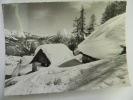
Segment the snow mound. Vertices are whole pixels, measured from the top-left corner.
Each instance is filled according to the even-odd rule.
[[[44,44],[46,45],[42,45],[38,47],[37,48],[35,51],[35,57],[37,53],[41,48],[43,51],[51,62],[51,65],[54,65],[65,60],[70,59],[74,57],[72,52],[66,45],[62,44]]]
[[[115,56],[120,54],[121,53],[123,49],[120,45],[126,46],[125,45],[125,14],[120,14],[122,15],[117,16],[113,18],[112,18],[100,26],[89,36],[82,42],[81,42],[78,46],[79,51],[83,52],[83,53],[96,58],[101,59]]]
[[[5,56],[5,75],[11,75],[14,69],[15,69],[21,58],[22,57],[16,56]]]
[[[21,59],[21,65],[23,66],[29,64],[33,58],[33,56],[23,56]]]
[[[17,62],[17,64],[11,75],[13,76],[11,77],[14,77],[20,75],[24,75],[29,72],[32,71],[32,64],[30,64],[30,63],[33,58],[33,56],[23,56],[20,60],[18,64]]]

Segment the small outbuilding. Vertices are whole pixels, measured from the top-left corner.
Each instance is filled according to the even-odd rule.
[[[78,49],[80,53],[81,52],[85,55],[89,56],[96,59],[104,59],[116,56],[121,54],[125,54],[126,52],[125,34],[125,13],[120,15],[119,15],[115,17],[114,17],[107,21],[103,24],[97,27],[95,31],[91,32],[93,33],[91,34],[83,41],[78,45]]]
[[[62,44],[44,44],[46,45],[42,45],[38,46],[36,50],[35,49],[35,54],[31,62],[29,63],[32,63],[33,69],[32,67],[33,71],[35,71],[38,65],[39,62],[41,64],[41,66],[48,67],[51,65],[52,65],[56,66],[57,64],[62,62],[68,59],[70,59],[74,57],[73,53],[72,52],[66,45]]]

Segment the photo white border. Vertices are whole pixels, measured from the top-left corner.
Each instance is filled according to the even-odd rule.
[[[34,95],[18,96],[14,96],[4,97],[4,75],[5,57],[5,45],[3,29],[3,22],[2,9],[0,4],[0,100],[36,100],[83,100],[81,99],[88,100],[133,100],[133,86],[129,87],[118,88],[114,89],[109,89],[93,90],[95,91],[90,90],[86,91],[82,91],[76,92],[77,91],[72,92],[60,93],[44,94]],[[133,83],[133,12],[133,0],[127,0],[127,5],[126,26],[126,36],[127,46],[128,68],[131,81],[131,86]],[[6,4],[9,3],[21,3],[38,2],[62,2],[59,0],[23,0],[0,0],[0,3]],[[62,0],[63,2],[66,1],[82,1],[80,0]],[[95,1],[93,0],[83,0],[86,1]],[[102,1],[104,0],[94,0],[97,1]],[[107,1],[108,0],[106,0],[103,1]],[[112,0],[110,1],[115,1],[113,0]]]

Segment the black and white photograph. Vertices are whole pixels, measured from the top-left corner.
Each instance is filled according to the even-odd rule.
[[[2,5],[4,24],[5,46],[5,85],[4,94],[5,96],[18,95],[41,94],[50,93],[65,92],[87,90],[92,90],[108,88],[112,88],[129,87],[130,83],[127,61],[126,34],[126,9],[127,1],[65,1],[63,2],[46,2],[14,3],[4,4]]]

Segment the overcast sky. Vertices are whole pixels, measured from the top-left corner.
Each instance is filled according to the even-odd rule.
[[[102,1],[89,2],[85,1],[79,2],[75,1],[77,2],[72,1],[74,2],[59,2],[41,3],[36,3],[18,4],[9,4],[3,5],[4,21],[4,26],[6,29],[15,30],[19,30],[27,32],[29,32],[32,34],[41,35],[50,34],[54,34],[58,32],[59,31],[64,34],[68,34],[72,32],[74,28],[73,27],[73,19],[74,21],[75,17],[79,17],[81,8],[83,5],[86,13],[85,15],[86,21],[86,25],[88,25],[90,17],[94,13],[97,19],[97,23],[99,23],[101,20],[102,13],[104,12],[106,5],[107,7],[108,2]]]

